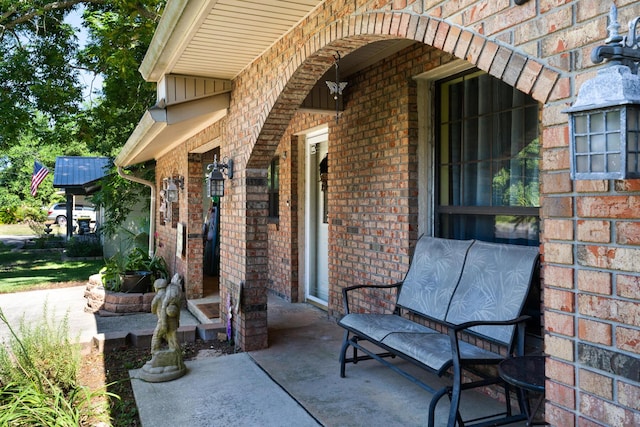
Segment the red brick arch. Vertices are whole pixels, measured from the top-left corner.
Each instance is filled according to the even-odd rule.
[[[226,149],[231,156],[235,156],[238,177],[234,179],[235,197],[225,202],[230,212],[234,212],[222,234],[224,245],[235,248],[233,253],[223,250],[221,288],[224,299],[228,293],[235,296],[238,283],[243,283],[243,311],[235,319],[235,327],[240,328],[239,345],[247,351],[267,347],[266,298],[268,256],[265,250],[267,235],[267,216],[266,170],[293,116],[318,79],[333,65],[336,51],[344,56],[365,45],[389,38],[414,40],[436,48],[462,59],[516,87],[542,103],[563,97],[553,93],[560,80],[560,73],[512,48],[461,27],[457,27],[437,18],[405,12],[365,12],[351,14],[320,29],[314,27],[321,17],[310,17],[265,53],[235,80],[227,130],[230,136]]]
[[[299,42],[294,49],[288,48],[276,56],[282,63],[272,65],[279,69],[277,82],[263,96],[261,113],[256,117],[252,138],[255,142],[247,164],[247,169],[264,168],[268,164],[289,121],[317,80],[333,63],[336,50],[344,57],[355,50],[370,43],[389,38],[411,39],[429,45],[466,61],[526,93],[541,103],[548,102],[561,73],[505,44],[501,44],[478,33],[446,22],[438,18],[404,12],[367,12],[351,15],[347,19],[335,22],[315,33],[303,42]]]

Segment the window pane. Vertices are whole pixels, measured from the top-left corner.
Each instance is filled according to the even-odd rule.
[[[496,216],[488,215],[484,216],[467,214],[441,214],[439,218],[440,237],[464,240],[465,239],[476,239],[485,241],[533,246],[539,245],[539,218],[535,216],[528,216],[500,215]]]
[[[464,81],[464,116],[469,117],[478,116],[478,108],[479,98],[477,97],[478,89],[478,79],[468,79]]]
[[[269,199],[269,217],[274,218],[279,217],[279,160],[277,157],[272,160],[269,168],[267,172],[267,180]]]
[[[509,241],[516,240],[537,241],[537,220],[532,220],[530,208],[539,207],[539,161],[540,157],[538,135],[539,121],[538,104],[529,96],[485,73],[477,72],[440,83],[439,88],[440,110],[447,111],[452,119],[454,109],[448,107],[456,105],[456,121],[439,121],[439,156],[437,212],[438,235],[446,237]],[[504,215],[505,208],[511,215],[520,208],[529,210],[524,223]],[[458,207],[464,210],[464,215],[453,212],[443,213],[438,211],[439,206]],[[458,114],[460,104],[464,106],[462,114]]]
[[[462,136],[461,134],[462,141],[462,145],[463,157],[464,161],[474,160],[478,158],[478,148],[480,135],[478,127],[478,121],[475,117],[471,119],[467,120],[463,123],[464,128]],[[456,143],[452,141],[454,144]]]

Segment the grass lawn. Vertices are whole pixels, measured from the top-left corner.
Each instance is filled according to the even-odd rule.
[[[29,250],[11,251],[12,247],[0,243],[0,293],[16,292],[34,289],[76,285],[81,285],[87,282],[89,277],[98,272],[104,265],[103,259],[86,261],[82,260],[62,261],[62,253],[58,250]]]
[[[38,234],[28,226],[30,225],[20,223],[22,224],[0,224],[0,236],[10,236],[8,235],[17,236],[32,236]],[[57,225],[52,225],[52,235],[65,235],[66,229]]]

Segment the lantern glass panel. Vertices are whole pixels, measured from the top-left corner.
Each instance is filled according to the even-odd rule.
[[[589,151],[589,147],[588,138],[585,136],[575,137],[576,142],[576,146],[575,144],[577,154],[578,153],[588,153]]]
[[[620,133],[618,132],[616,133],[609,133],[606,138],[607,140],[607,151],[612,152],[610,151],[619,152],[621,151],[620,144]]]
[[[638,167],[638,155],[635,153],[631,153],[627,155],[627,169],[631,172],[632,172],[636,173],[640,171]]]
[[[589,172],[589,157],[587,156],[580,156],[576,157],[576,166],[577,172],[585,173],[583,172]]]
[[[620,122],[621,124],[620,110],[614,110],[606,113],[606,121],[607,131],[611,132],[615,132],[620,131]]]
[[[635,177],[637,177],[640,173],[640,108],[637,106],[631,106],[627,108],[626,116],[627,118],[627,171]]]
[[[588,115],[586,114],[576,114],[574,117],[574,132],[577,134],[586,134],[588,129],[587,125],[588,121]]]
[[[640,131],[640,110],[636,108],[629,108],[627,112],[627,129],[630,131]]]
[[[591,172],[605,172],[605,156],[601,154],[597,155],[595,155],[591,156]]]
[[[174,182],[171,180],[169,180],[169,183],[166,191],[167,199],[170,203],[174,203],[178,201],[178,189]]]
[[[596,134],[592,136],[591,143],[591,150],[589,151],[596,152],[604,152],[606,149],[605,143],[606,139],[604,134]]]
[[[599,133],[604,132],[605,128],[605,115],[602,111],[592,113],[589,117],[589,133]]]
[[[209,196],[212,197],[219,196],[223,196],[224,194],[224,180],[209,179],[208,182],[209,192]]]
[[[611,154],[607,156],[607,171],[615,171],[620,170],[620,155],[618,154]]]

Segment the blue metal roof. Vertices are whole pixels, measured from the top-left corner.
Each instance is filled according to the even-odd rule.
[[[105,176],[111,164],[111,160],[106,157],[86,157],[64,156],[58,156],[56,160],[54,172],[53,188],[81,187],[88,183],[95,181]]]

